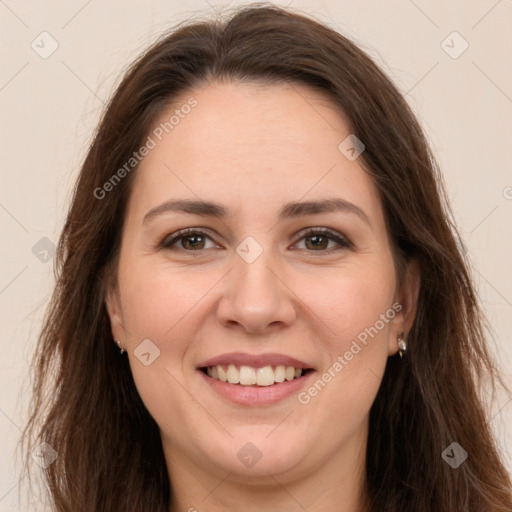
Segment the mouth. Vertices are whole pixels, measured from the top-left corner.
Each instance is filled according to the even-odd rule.
[[[261,387],[278,386],[291,381],[302,379],[315,370],[312,368],[302,368],[289,365],[268,365],[261,367],[257,367],[242,365],[229,364],[227,365],[219,365],[200,367],[199,370],[213,380],[231,384],[243,387]]]
[[[222,399],[240,406],[259,407],[273,405],[291,398],[307,386],[317,372],[310,362],[308,363],[292,356],[280,353],[267,353],[253,354],[245,352],[233,352],[218,355],[210,359],[201,361],[196,367],[197,372],[212,393]]]

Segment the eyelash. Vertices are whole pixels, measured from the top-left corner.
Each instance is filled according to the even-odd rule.
[[[342,247],[314,251],[316,250],[300,249],[310,252],[317,252],[325,254],[330,254],[337,251],[345,249],[352,249],[353,245],[348,239],[332,230],[327,228],[313,228],[304,232],[296,243],[309,236],[314,235],[326,235],[328,239],[332,240],[338,243]],[[175,234],[166,236],[159,244],[159,249],[172,250],[178,250],[190,253],[205,251],[207,249],[190,250],[182,248],[177,249],[172,247],[178,241],[193,235],[200,235],[211,239],[211,237],[204,231],[194,228],[186,228],[175,233]]]

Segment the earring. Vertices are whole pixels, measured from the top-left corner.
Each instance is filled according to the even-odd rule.
[[[397,339],[399,348],[399,352],[400,358],[402,358],[404,353],[407,351],[407,342],[405,338],[404,332],[399,332],[398,335]]]
[[[121,355],[127,351],[122,347],[121,348],[121,344],[119,340],[114,341],[116,342],[120,349],[120,353]]]

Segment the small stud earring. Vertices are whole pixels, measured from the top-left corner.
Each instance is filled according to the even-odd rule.
[[[127,351],[122,347],[121,346],[120,341],[118,340],[116,340],[116,342],[120,349],[120,353],[121,355]]]
[[[399,348],[399,352],[400,358],[402,358],[404,353],[407,351],[407,342],[404,335],[404,332],[399,332],[398,335],[397,339]]]

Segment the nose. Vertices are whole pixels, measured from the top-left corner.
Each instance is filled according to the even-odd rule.
[[[234,256],[234,268],[229,272],[224,281],[224,288],[217,312],[219,322],[226,327],[241,326],[247,333],[256,334],[267,334],[291,325],[295,321],[297,309],[295,295],[287,282],[285,271],[264,251],[257,259],[250,264],[236,254]]]

